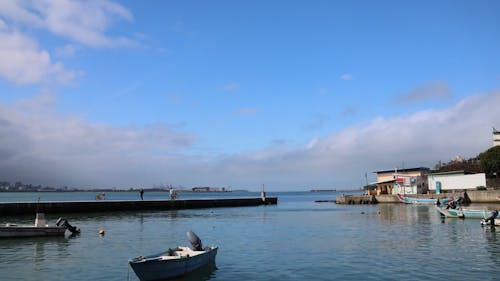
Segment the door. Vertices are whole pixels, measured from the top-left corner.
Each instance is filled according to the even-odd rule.
[[[436,181],[436,194],[440,194],[441,190],[441,183],[440,181]]]

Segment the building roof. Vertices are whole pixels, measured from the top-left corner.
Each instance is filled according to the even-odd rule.
[[[388,170],[378,171],[372,172],[375,173],[379,174],[382,173],[395,173],[396,171],[399,172],[405,172],[422,171],[430,171],[430,168],[424,167],[419,167],[417,168],[398,169],[394,169]]]
[[[463,175],[470,174],[476,174],[473,172],[462,170],[454,170],[456,171],[439,172],[432,173],[429,175],[448,175],[459,174]]]
[[[388,183],[392,183],[396,181],[395,179],[390,179],[392,180],[379,181],[371,184],[379,184]]]

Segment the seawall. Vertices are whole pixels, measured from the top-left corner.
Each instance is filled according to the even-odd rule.
[[[435,198],[460,197],[468,197],[471,203],[495,203],[500,204],[500,190],[494,190],[490,191],[477,191],[457,192],[453,192],[438,194],[417,194],[407,195],[408,197],[417,198]],[[383,195],[348,195],[340,196],[336,198],[335,203],[340,204],[363,204],[386,203],[400,203],[396,195],[389,195],[385,194]]]
[[[54,213],[74,213],[97,212],[128,211],[159,210],[173,210],[203,208],[234,207],[266,205],[273,205],[277,204],[277,197],[266,197],[264,201],[261,197],[257,198],[212,199],[182,200],[106,200],[84,201],[68,201],[46,202],[28,202],[0,203],[0,216],[7,215],[33,214],[37,212]]]

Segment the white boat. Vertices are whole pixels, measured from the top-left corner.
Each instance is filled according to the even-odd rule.
[[[466,208],[462,208],[460,207],[455,209],[451,208],[446,208],[435,206],[436,209],[442,216],[452,218],[459,218],[476,219],[480,219],[489,217],[495,211],[491,210],[473,209]]]
[[[137,276],[142,281],[162,280],[180,276],[189,273],[209,264],[214,263],[218,248],[214,246],[210,247],[202,248],[201,240],[192,231],[188,231],[187,235],[191,243],[192,247],[185,247],[181,246],[174,249],[170,249],[165,252],[158,254],[146,256],[141,256],[128,260],[129,264]]]
[[[0,238],[32,237],[43,236],[64,236],[67,229],[73,233],[78,233],[81,231],[79,229],[70,225],[65,219],[61,218],[57,220],[56,224],[52,225],[46,224],[45,217],[43,213],[37,213],[36,215],[35,224],[18,224],[8,223],[4,225],[0,225]]]

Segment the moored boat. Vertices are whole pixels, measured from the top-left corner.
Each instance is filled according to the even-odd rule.
[[[192,246],[191,248],[180,246],[174,249],[170,249],[162,253],[146,256],[141,256],[128,260],[129,264],[137,276],[142,281],[162,280],[177,277],[191,272],[209,264],[215,263],[218,247],[214,246],[203,248],[200,239],[190,230],[187,234]]]
[[[49,236],[64,236],[67,229],[68,230],[73,233],[78,233],[81,231],[77,228],[72,226],[68,223],[66,219],[60,218],[57,220],[56,224],[52,225],[46,224],[45,217],[43,213],[37,213],[36,215],[35,224],[32,225],[28,224],[19,224],[9,223],[0,226],[0,238],[9,238],[26,237]]]
[[[455,209],[449,208],[443,208],[436,206],[436,208],[440,214],[446,217],[453,218],[465,218],[480,219],[489,217],[492,213],[493,211],[489,210],[469,209],[459,208]]]
[[[397,194],[397,197],[400,202],[410,204],[437,204],[439,201],[439,204],[446,204],[454,199],[452,198],[442,198],[438,199],[432,198],[419,198],[404,196],[400,194]]]

